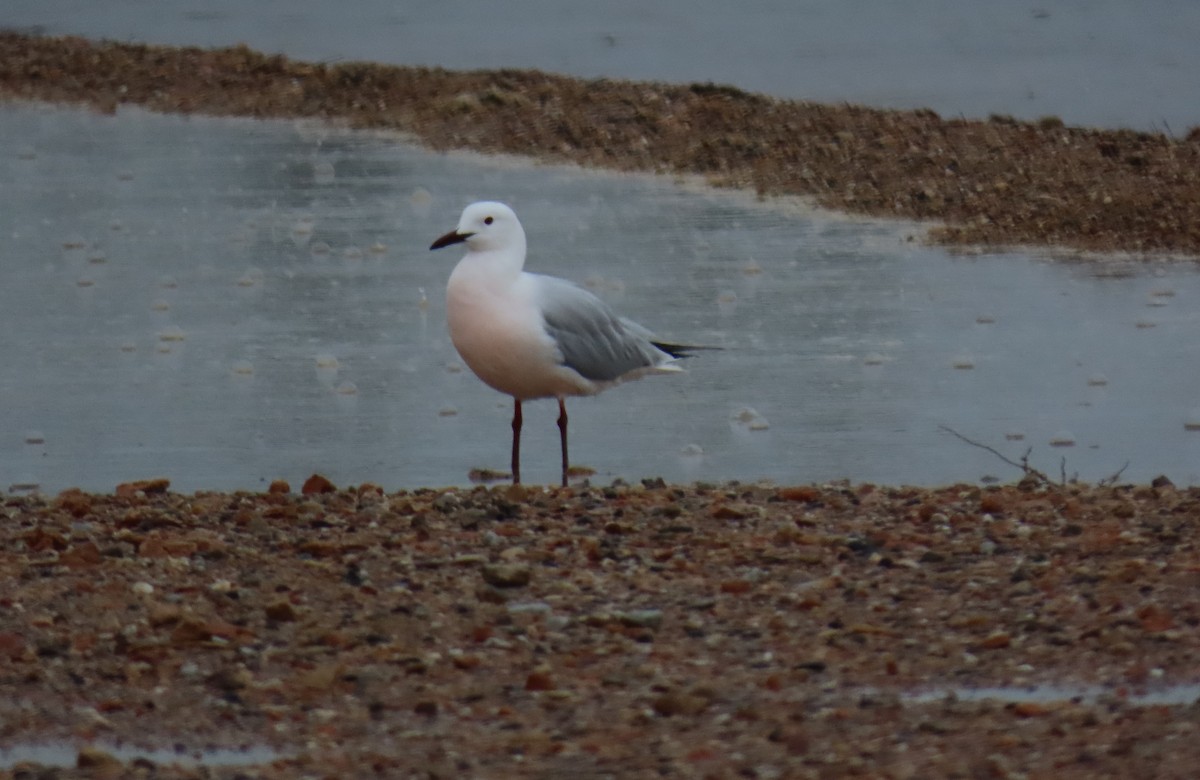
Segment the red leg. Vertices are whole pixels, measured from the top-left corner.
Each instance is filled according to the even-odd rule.
[[[520,436],[523,422],[522,411],[522,403],[520,399],[514,399],[514,414],[512,422],[513,438],[512,443],[511,466],[513,484],[520,484]]]
[[[557,422],[560,432],[562,456],[562,486],[566,487],[568,483],[568,474],[569,466],[567,436],[567,431],[568,419],[564,401],[561,397],[558,400],[560,412]]]

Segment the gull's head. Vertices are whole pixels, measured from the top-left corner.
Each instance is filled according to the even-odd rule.
[[[525,243],[524,231],[515,213],[505,204],[492,201],[472,203],[464,209],[455,230],[440,237],[430,246],[431,250],[459,243],[465,243],[470,251],[520,250],[523,254]]]

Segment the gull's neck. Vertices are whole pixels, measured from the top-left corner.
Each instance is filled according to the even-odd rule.
[[[502,248],[482,249],[470,249],[456,267],[453,275],[487,282],[489,286],[511,284],[521,276],[525,260],[526,248],[524,238],[520,236],[520,240]]]

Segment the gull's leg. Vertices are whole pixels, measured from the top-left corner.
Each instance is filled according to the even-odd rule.
[[[566,487],[568,483],[568,472],[569,466],[567,436],[567,431],[568,419],[564,401],[561,397],[558,401],[560,412],[557,422],[560,432],[562,456],[562,486]]]
[[[513,439],[512,443],[511,466],[513,484],[520,484],[520,436],[523,422],[522,413],[522,404],[520,398],[514,398],[514,414],[512,422]]]

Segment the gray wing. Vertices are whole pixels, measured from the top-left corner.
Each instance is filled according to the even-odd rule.
[[[651,344],[649,331],[637,324],[617,317],[606,304],[589,292],[565,280],[537,274],[538,278],[538,294],[547,333],[555,340],[563,357],[563,363],[591,381],[614,381],[632,371],[659,366],[671,360],[671,356]]]

